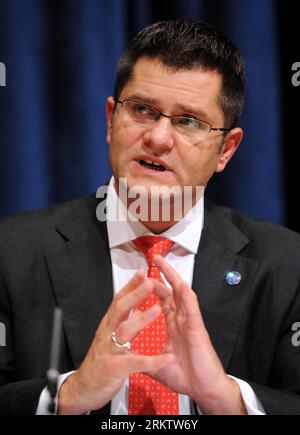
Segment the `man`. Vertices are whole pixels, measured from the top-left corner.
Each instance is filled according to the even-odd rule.
[[[297,234],[272,224],[251,219],[238,212],[216,206],[203,199],[203,190],[214,172],[222,172],[242,141],[242,130],[236,126],[243,106],[245,81],[244,65],[240,55],[230,41],[216,29],[203,23],[184,20],[157,23],[146,28],[130,43],[118,66],[114,97],[107,100],[107,133],[113,177],[110,181],[106,200],[99,201],[92,197],[16,216],[1,223],[0,257],[1,289],[0,294],[1,320],[7,327],[6,347],[0,350],[1,373],[0,408],[3,413],[45,413],[47,400],[45,374],[47,370],[53,308],[60,305],[64,314],[64,339],[62,357],[62,371],[57,398],[57,412],[61,414],[85,414],[96,410],[100,413],[123,414],[300,414],[300,354],[293,337],[293,327],[300,317],[299,267],[300,239]],[[152,188],[180,189],[170,197],[170,213],[166,220],[163,215],[164,200]],[[108,216],[119,210],[117,219],[108,218],[104,223],[100,216],[105,207]],[[134,208],[134,188],[140,193],[141,202]],[[191,199],[188,207],[182,205],[187,195]],[[179,220],[175,210],[183,212]]]

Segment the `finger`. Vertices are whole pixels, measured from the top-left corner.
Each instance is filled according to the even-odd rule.
[[[130,373],[147,372],[158,370],[166,366],[173,364],[175,361],[175,354],[167,352],[169,353],[162,353],[158,355],[153,356],[135,355],[131,357],[129,365],[130,365],[130,369],[128,372],[128,376]]]
[[[169,315],[175,311],[173,307],[169,304],[168,303],[164,303],[162,306],[163,311],[166,319],[167,319]]]
[[[139,269],[129,281],[118,293],[115,297],[115,301],[121,299],[129,293],[136,289],[139,285],[140,286],[145,279],[145,273],[143,269]]]
[[[166,352],[169,351],[177,352],[180,351],[180,347],[182,346],[181,341],[181,332],[176,321],[176,316],[175,312],[171,311],[168,315],[165,315],[166,319],[166,323],[168,338],[168,340],[164,349]]]
[[[175,305],[173,296],[173,292],[171,288],[169,288],[161,282],[155,279],[151,279],[154,285],[153,292],[161,301],[163,306],[163,304],[166,304],[171,305],[173,309],[175,309]]]
[[[117,337],[119,343],[124,343],[133,340],[136,335],[146,327],[150,325],[161,313],[161,307],[158,305],[154,305],[146,311],[138,311],[140,310],[135,311],[133,315],[128,319],[122,322],[116,330]]]
[[[154,286],[153,282],[149,279],[145,279],[142,284],[122,298],[114,300],[112,304],[109,309],[108,316],[108,321],[110,328],[114,330],[123,320],[127,319],[131,311],[139,305],[152,293]]]
[[[181,282],[179,293],[185,308],[185,314],[188,328],[194,330],[198,331],[204,327],[205,328],[198,301],[197,295],[195,293],[188,285],[186,282]]]
[[[164,260],[162,256],[161,256],[157,254],[155,255],[154,256],[154,262],[164,275],[167,280],[170,284],[173,289],[178,292],[179,291],[179,287],[182,281],[182,279],[179,274],[175,271],[175,269]]]
[[[167,263],[159,254],[154,256],[154,261],[160,269],[169,283],[170,283],[174,291],[173,297],[175,302],[178,314],[185,314],[185,310],[186,308],[181,295],[181,286],[185,284],[188,286],[182,279],[172,266]],[[196,298],[196,304],[198,303]]]
[[[160,269],[171,286],[174,292],[173,297],[175,305],[178,315],[184,314],[184,307],[181,302],[181,298],[179,297],[179,293],[180,285],[183,281],[179,274],[175,271],[175,269],[166,262],[163,258],[163,257],[158,254],[154,256],[154,261],[155,263]]]

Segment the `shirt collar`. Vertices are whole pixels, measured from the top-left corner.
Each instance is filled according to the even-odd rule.
[[[114,177],[112,177],[108,186],[107,199],[107,229],[110,249],[131,241],[143,235],[155,235],[148,228],[139,221],[127,220],[127,211],[120,200],[114,187]],[[204,222],[204,197],[202,195],[196,204],[186,215],[183,219],[161,234],[160,235],[170,239],[192,253],[197,253],[199,243]],[[110,216],[118,217],[116,219],[111,219]],[[117,211],[117,213],[111,213]]]

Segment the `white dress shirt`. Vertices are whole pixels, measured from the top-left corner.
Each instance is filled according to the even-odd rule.
[[[130,280],[137,270],[142,268],[147,272],[148,266],[144,255],[136,249],[132,242],[135,238],[145,235],[154,235],[143,224],[135,219],[130,220],[130,214],[119,199],[114,186],[114,179],[112,178],[108,186],[107,203],[107,227],[112,266],[114,296]],[[160,235],[172,240],[175,244],[164,258],[191,287],[192,283],[195,256],[197,252],[203,227],[204,213],[204,201],[202,196],[195,206],[183,219]],[[238,383],[248,414],[253,415],[264,414],[263,408],[250,385],[239,379],[232,377]],[[128,379],[126,379],[121,388],[111,402],[111,415],[128,415]],[[179,393],[179,415],[191,415],[192,411],[190,398]],[[46,414],[47,392],[44,388],[40,398],[37,414]],[[69,374],[73,372],[59,376],[59,388]],[[115,210],[118,210],[118,220],[108,218],[116,215]]]

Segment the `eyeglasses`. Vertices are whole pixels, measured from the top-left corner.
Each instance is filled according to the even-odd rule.
[[[199,142],[200,142],[212,131],[220,131],[225,132],[231,130],[226,128],[220,128],[212,127],[210,123],[198,119],[191,116],[185,116],[175,115],[173,116],[165,114],[145,103],[129,100],[123,100],[123,101],[115,99],[115,104],[119,103],[121,106],[121,115],[126,119],[138,125],[144,126],[148,126],[152,125],[162,117],[169,118],[172,124],[175,128],[178,134],[194,146]]]

